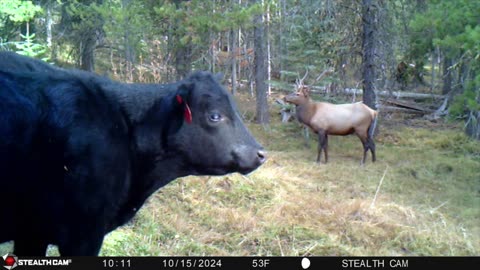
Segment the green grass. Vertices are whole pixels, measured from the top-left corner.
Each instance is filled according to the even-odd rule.
[[[377,163],[371,163],[370,155],[364,167],[359,165],[362,154],[361,144],[355,136],[329,137],[329,164],[316,164],[316,139],[311,133],[310,148],[305,148],[300,126],[296,123],[280,124],[276,118],[268,128],[248,123],[249,128],[270,153],[266,164],[248,176],[234,174],[218,177],[186,177],[176,180],[154,194],[131,222],[106,236],[101,255],[200,255],[286,255],[300,256],[309,255],[448,256],[480,255],[480,142],[471,140],[464,135],[459,126],[421,122],[409,126],[384,120],[380,122],[380,133],[377,137]],[[2,245],[0,255],[10,246]],[[58,252],[53,249],[48,253],[54,255]]]

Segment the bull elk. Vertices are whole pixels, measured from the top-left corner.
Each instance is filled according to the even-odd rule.
[[[296,116],[299,121],[313,130],[318,136],[319,141],[318,146],[318,150],[317,163],[320,163],[322,150],[324,151],[325,159],[326,164],[328,160],[328,135],[347,135],[355,133],[362,142],[364,150],[363,158],[360,164],[364,164],[369,149],[372,155],[372,162],[376,161],[375,148],[375,144],[373,140],[373,131],[374,133],[377,117],[377,112],[361,102],[349,104],[333,104],[325,102],[314,102],[310,97],[309,91],[307,87],[300,84],[296,92],[289,95],[284,98],[285,101],[296,105]]]

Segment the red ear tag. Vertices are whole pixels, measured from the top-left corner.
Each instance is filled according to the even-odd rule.
[[[179,104],[182,104],[183,100],[181,96],[180,95],[176,95],[176,99]]]
[[[190,124],[192,121],[192,116],[191,111],[187,103],[185,102],[184,114],[184,118],[187,123]],[[183,100],[181,96],[180,95],[176,95],[176,99],[179,104],[182,104],[183,102]]]
[[[187,103],[185,103],[184,116],[185,119],[188,124],[190,124],[192,121],[192,116],[191,111]]]

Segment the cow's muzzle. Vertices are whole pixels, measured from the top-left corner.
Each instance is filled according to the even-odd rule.
[[[262,148],[243,146],[239,146],[234,148],[233,155],[238,170],[237,171],[243,174],[247,174],[253,171],[266,162],[267,158],[267,152]]]
[[[262,164],[266,161],[267,157],[267,153],[266,151],[262,149],[263,150],[258,150],[257,153],[257,158],[259,163]]]

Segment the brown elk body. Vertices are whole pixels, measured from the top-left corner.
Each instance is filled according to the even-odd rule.
[[[285,97],[285,101],[296,105],[296,114],[299,121],[312,129],[317,134],[319,140],[317,162],[320,163],[322,149],[324,151],[325,159],[325,164],[328,160],[328,135],[342,135],[356,134],[362,142],[364,150],[363,158],[360,164],[364,164],[368,150],[370,150],[372,155],[372,162],[376,161],[375,148],[375,144],[373,140],[373,132],[375,128],[377,112],[361,102],[349,104],[333,104],[325,102],[315,102],[311,100],[307,87],[301,87],[298,91]]]

